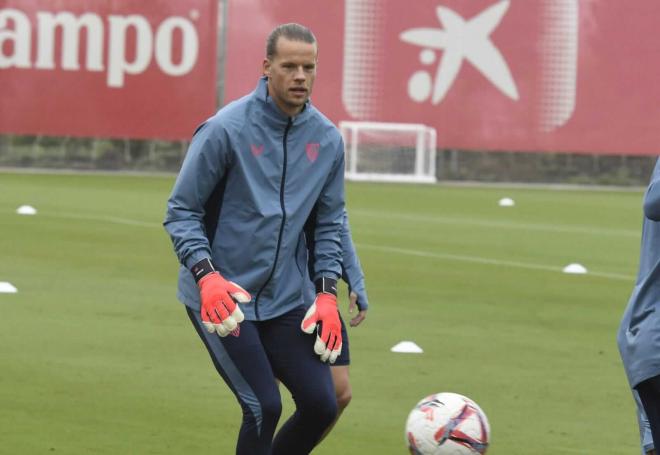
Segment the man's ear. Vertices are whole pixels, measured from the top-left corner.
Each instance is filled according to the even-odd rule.
[[[262,67],[263,75],[269,78],[271,77],[270,71],[271,67],[271,63],[269,59],[265,58],[264,59],[262,63]]]

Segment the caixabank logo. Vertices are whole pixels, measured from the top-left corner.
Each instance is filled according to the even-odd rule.
[[[142,2],[131,0],[96,2],[79,0],[51,1],[8,0],[0,9],[0,83],[4,104],[15,104],[11,119],[4,119],[0,110],[0,123],[5,132],[63,135],[98,135],[128,137],[186,138],[195,125],[212,111],[215,99],[215,50],[217,27],[216,3],[209,0]]]
[[[551,132],[567,123],[575,111],[578,64],[578,37],[579,31],[578,0],[542,0],[531,2],[504,0],[497,1],[417,0],[413,8],[395,0],[346,0],[345,43],[342,98],[345,108],[355,119],[382,120],[409,112],[411,121],[447,117],[443,112],[453,112],[456,119],[464,111],[473,119],[487,115],[501,126],[515,125],[540,132]],[[388,106],[396,105],[397,113],[388,113]],[[445,121],[443,127],[452,126]]]

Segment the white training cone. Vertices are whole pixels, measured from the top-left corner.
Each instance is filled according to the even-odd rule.
[[[500,207],[510,207],[515,206],[515,202],[513,199],[506,197],[508,198],[504,198],[500,199],[498,203]]]
[[[411,341],[402,341],[397,344],[391,348],[391,352],[404,353],[423,353],[423,350],[418,345]]]
[[[27,205],[21,205],[16,211],[17,214],[22,215],[36,215],[37,211],[34,207]]]
[[[577,263],[573,263],[564,267],[563,272],[569,274],[585,274],[587,273],[587,269],[582,265]]]
[[[0,282],[0,293],[17,293],[17,288],[12,285],[11,283],[7,282]]]

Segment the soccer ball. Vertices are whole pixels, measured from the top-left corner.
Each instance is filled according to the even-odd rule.
[[[432,394],[421,400],[410,413],[406,422],[405,439],[411,454],[416,455],[482,455],[486,453],[490,438],[490,426],[486,415],[474,401],[464,396],[454,393],[445,393]]]

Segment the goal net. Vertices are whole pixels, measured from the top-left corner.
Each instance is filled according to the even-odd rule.
[[[345,144],[346,180],[424,183],[436,183],[436,129],[420,124],[357,122],[342,121],[338,124]]]

